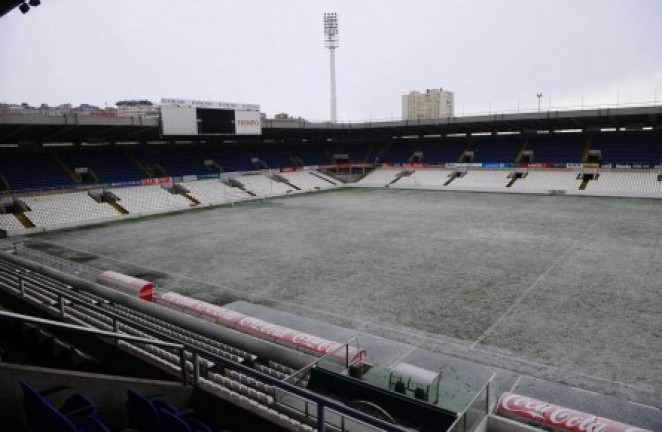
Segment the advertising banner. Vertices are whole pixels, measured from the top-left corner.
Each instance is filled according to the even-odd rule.
[[[150,185],[171,185],[173,180],[172,177],[162,177],[160,178],[149,178],[141,180],[141,184],[145,186]]]
[[[109,270],[101,273],[97,276],[97,282],[103,285],[111,287],[123,292],[147,301],[152,301],[153,291],[154,286],[151,282],[113,271]]]
[[[554,164],[547,162],[543,162],[541,163],[524,163],[523,162],[522,167],[531,168],[536,168],[543,169],[552,168]]]
[[[497,413],[502,416],[529,424],[534,424],[550,430],[574,432],[585,432],[589,431],[600,432],[652,432],[646,430],[583,412],[567,408],[529,397],[506,391],[501,397],[498,404]]]
[[[321,356],[331,353],[345,345],[322,338],[252,317],[233,310],[194,299],[172,292],[168,292],[159,296],[159,302],[190,313],[207,317],[224,325],[255,336],[293,347],[299,350]],[[350,346],[349,351],[350,362],[362,361],[365,351]],[[332,356],[344,359],[345,350],[341,350]]]
[[[260,112],[256,111],[235,111],[235,133],[238,135],[261,135],[261,121]]]
[[[447,163],[446,162],[445,167],[450,168],[454,168],[473,167],[482,167],[483,163]]]

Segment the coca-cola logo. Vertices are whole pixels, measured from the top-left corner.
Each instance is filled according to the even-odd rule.
[[[505,392],[499,403],[498,413],[505,416],[513,415],[537,422],[542,425],[546,425],[570,432],[648,432],[642,429],[593,415],[579,411],[574,410],[517,394]]]

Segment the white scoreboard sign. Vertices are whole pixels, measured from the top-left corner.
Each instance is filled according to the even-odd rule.
[[[181,99],[162,99],[161,112],[161,126],[163,135],[180,136],[207,135],[261,135],[261,116],[258,105],[187,100]]]

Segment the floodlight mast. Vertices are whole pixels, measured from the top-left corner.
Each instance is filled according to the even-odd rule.
[[[324,25],[325,47],[329,49],[330,57],[330,94],[331,122],[337,122],[336,88],[335,67],[335,49],[339,47],[338,24],[337,13],[324,13]]]

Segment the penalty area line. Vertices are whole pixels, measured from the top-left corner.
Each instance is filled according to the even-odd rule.
[[[507,308],[505,312],[494,321],[491,326],[473,342],[469,347],[474,348],[490,335],[502,321],[509,317],[516,307],[520,305],[525,298],[546,278],[549,273],[554,270],[579,243],[583,241],[585,236],[610,212],[607,210],[602,213],[584,232],[584,236],[576,238],[556,260],[541,274],[538,277],[515,301]]]

